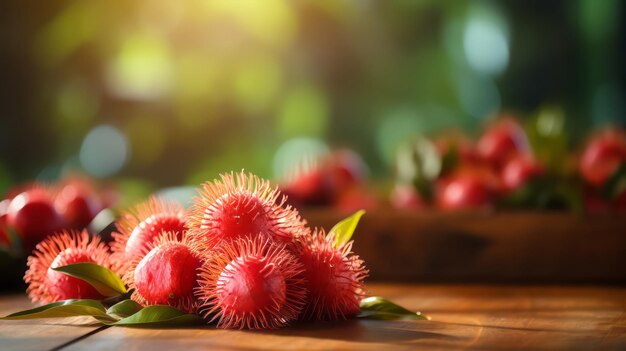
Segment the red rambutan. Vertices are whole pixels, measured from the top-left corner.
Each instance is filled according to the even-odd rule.
[[[137,256],[122,279],[134,291],[131,298],[142,305],[169,305],[191,313],[195,311],[197,304],[193,289],[197,286],[197,271],[203,262],[203,255],[190,244],[185,235],[181,238],[175,233],[162,233],[149,247],[149,251],[143,258]]]
[[[152,196],[146,201],[138,205],[134,209],[122,214],[121,219],[116,223],[118,232],[114,232],[112,235],[114,241],[111,244],[111,249],[113,253],[113,259],[117,271],[124,274],[130,262],[139,257],[143,257],[149,250],[153,243],[163,232],[174,233],[180,239],[182,239],[183,233],[186,229],[185,223],[186,211],[183,206],[175,202],[165,200]]]
[[[363,261],[351,252],[352,246],[351,241],[338,247],[334,245],[334,234],[325,235],[324,231],[320,230],[308,237],[298,256],[305,269],[303,274],[308,292],[306,307],[302,314],[302,319],[329,320],[345,319],[356,315],[360,309],[360,302],[365,293],[363,280],[368,276],[368,271],[364,268]]]
[[[199,191],[199,196],[195,198],[188,220],[189,234],[191,240],[203,245],[208,248],[214,247],[222,242],[231,242],[237,239],[259,234],[281,242],[293,242],[295,238],[308,232],[305,221],[300,217],[297,210],[289,206],[285,206],[285,197],[281,195],[277,188],[272,188],[269,182],[254,175],[241,172],[221,175],[221,180],[205,183]]]
[[[271,242],[269,238],[257,237],[240,239],[220,247],[212,258],[200,269],[197,295],[200,301],[200,314],[212,322],[218,320],[218,327],[226,328],[271,329],[282,327],[297,319],[303,307],[306,292],[302,278],[303,266],[284,244]]]
[[[51,191],[47,188],[39,184],[35,184],[21,193],[15,196],[11,201],[6,211],[6,220],[8,225],[15,229],[21,240],[25,250],[29,252],[34,249],[36,245],[50,235],[64,228],[63,217],[54,209]]]
[[[38,244],[32,256],[28,258],[28,269],[23,280],[28,284],[27,292],[30,298],[34,302],[48,303],[68,299],[100,299],[104,297],[87,282],[52,269],[63,266],[83,262],[93,263],[109,268],[109,252],[107,246],[97,237],[93,237],[86,231],[79,232],[63,231],[47,238]]]
[[[54,206],[58,212],[65,219],[66,225],[70,228],[82,229],[87,227],[102,208],[101,202],[96,192],[88,182],[76,179],[77,180],[68,180],[58,191],[54,200]]]

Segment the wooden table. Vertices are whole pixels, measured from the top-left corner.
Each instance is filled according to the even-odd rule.
[[[626,287],[594,286],[565,286],[427,285],[405,285],[371,284],[370,293],[384,296],[411,309],[420,310],[432,317],[432,321],[384,321],[356,320],[310,324],[272,331],[244,331],[218,330],[211,327],[201,327],[169,329],[125,328],[106,328],[96,325],[88,318],[24,321],[0,321],[0,349],[4,351],[15,350],[134,350],[149,351],[183,349],[188,350],[337,350],[472,349],[616,350],[626,350]],[[5,296],[0,301],[0,311],[3,315],[30,306],[24,296]]]

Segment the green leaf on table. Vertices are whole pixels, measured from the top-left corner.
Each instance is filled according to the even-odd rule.
[[[335,240],[334,245],[336,248],[348,242],[352,237],[361,218],[365,214],[365,210],[360,210],[352,215],[342,220],[333,227],[330,231],[328,235],[333,235]]]
[[[119,276],[110,270],[94,263],[83,262],[55,268],[53,269],[71,276],[85,281],[95,288],[101,294],[108,297],[121,295],[126,293],[127,291],[124,284]]]
[[[144,308],[141,305],[133,300],[128,299],[120,302],[114,305],[107,309],[106,313],[110,316],[115,318],[120,319],[126,318],[135,314]]]
[[[357,316],[358,318],[367,319],[390,320],[429,320],[430,318],[418,312],[413,312],[402,307],[382,297],[369,297],[362,300],[360,305],[361,311]]]
[[[193,314],[189,314],[174,307],[162,305],[152,305],[144,308],[132,315],[110,324],[110,325],[121,326],[170,326],[193,325],[200,322],[200,318]]]
[[[107,314],[105,308],[100,301],[84,299],[80,300],[73,299],[55,302],[39,307],[11,314],[0,319],[5,320],[37,319],[42,318],[55,318],[81,316],[91,316],[101,318],[105,320],[113,320]]]

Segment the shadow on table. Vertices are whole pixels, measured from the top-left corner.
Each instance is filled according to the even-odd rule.
[[[433,329],[433,326],[428,324],[428,322],[412,321],[388,321],[366,320],[354,320],[299,324],[282,329],[257,331],[253,330],[244,332],[256,334],[269,334],[283,336],[303,337],[355,342],[374,343],[409,343],[426,340],[457,340],[459,337],[444,334],[440,332],[426,329]]]

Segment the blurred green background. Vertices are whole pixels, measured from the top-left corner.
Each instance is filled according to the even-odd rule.
[[[528,116],[545,104],[560,106],[565,113],[568,130],[577,140],[591,128],[610,123],[624,126],[626,121],[624,57],[626,52],[624,2],[619,0],[533,1],[363,1],[164,1],[130,0],[5,2],[1,20],[0,169],[0,188],[29,179],[54,179],[68,170],[82,170],[98,178],[148,179],[155,187],[197,183],[225,171],[245,169],[270,178],[279,178],[298,155],[329,147],[348,147],[363,155],[375,179],[390,179],[394,150],[408,135],[457,128],[475,134],[488,117],[504,109]]]

